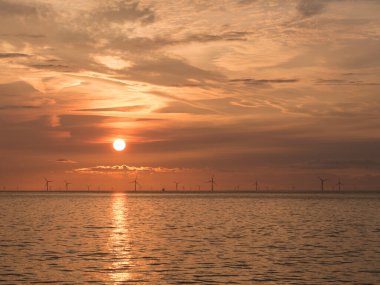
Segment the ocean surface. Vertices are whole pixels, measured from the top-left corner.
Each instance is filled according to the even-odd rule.
[[[262,193],[232,194],[224,193],[202,194],[138,194],[126,193],[2,192],[0,196],[0,284],[237,284],[380,284],[380,194],[337,193],[333,194],[301,193],[266,194]]]

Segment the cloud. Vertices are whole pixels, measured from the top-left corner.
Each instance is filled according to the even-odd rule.
[[[106,22],[110,22],[119,23],[140,21],[141,23],[146,24],[153,23],[155,19],[154,11],[146,7],[142,8],[138,1],[131,1],[125,0],[123,1],[115,2],[111,4],[107,2],[107,6],[101,6],[97,12],[95,13],[94,18],[102,20]]]
[[[3,58],[22,58],[29,57],[30,55],[22,53],[0,53],[0,59]]]
[[[200,43],[204,44],[216,42],[244,42],[249,40],[249,36],[253,33],[244,31],[233,31],[209,33],[201,33],[194,31],[190,31],[182,35],[167,35],[163,36],[159,34],[150,37],[138,36],[121,35],[110,36],[106,44],[107,48],[124,52],[127,51],[134,53],[139,52],[145,52],[149,53],[153,51],[157,51],[167,47],[180,46],[185,46],[191,44]]]
[[[375,160],[367,160],[358,159],[354,160],[319,160],[310,162],[305,166],[312,169],[348,169],[352,168],[357,169],[380,169],[380,162]]]
[[[299,0],[297,7],[297,10],[301,16],[306,18],[321,14],[325,11],[327,5],[334,2],[342,2],[346,5],[347,4],[343,2],[346,2],[350,4],[355,1],[347,0]],[[358,2],[365,2],[370,3],[379,4],[379,0],[365,0],[363,1],[357,1]]]
[[[18,81],[2,84],[0,84],[0,109],[5,110],[30,110],[39,108],[46,103],[48,99],[41,97],[39,93],[33,86],[29,84],[24,81]]]
[[[118,165],[114,165],[110,166],[98,166],[83,168],[78,168],[73,170],[73,172],[77,173],[86,174],[103,174],[122,173],[126,173],[130,172],[137,173],[141,172],[146,173],[172,173],[185,172],[189,171],[189,169],[181,168],[176,168],[156,167],[140,166]]]
[[[41,106],[25,105],[7,105],[1,106],[0,104],[0,110],[21,110],[26,109],[24,110],[33,109],[39,109],[40,107]]]
[[[194,106],[194,104],[190,104],[183,102],[172,102],[168,104],[167,105],[167,106],[155,110],[155,112],[160,113],[178,113],[199,114],[209,114],[216,113],[210,109]]]
[[[127,70],[124,71],[124,76],[117,76],[118,79],[125,79],[145,82],[157,85],[172,86],[198,86],[205,83],[206,81],[219,80],[223,77],[215,72],[204,70],[190,64],[183,60],[169,57],[163,57],[156,59],[142,61]]]
[[[237,0],[239,4],[246,5],[247,5],[257,2],[257,0]]]
[[[59,163],[70,164],[74,164],[79,162],[76,161],[63,158],[60,158],[55,161]]]
[[[328,0],[300,0],[297,6],[298,11],[302,17],[311,17],[319,14],[323,12],[327,3],[330,1]]]
[[[245,78],[241,79],[233,79],[229,80],[229,82],[234,83],[241,83],[249,85],[254,85],[261,86],[259,85],[277,84],[296,83],[300,81],[300,80],[296,78],[292,79],[258,79],[248,78]]]
[[[319,85],[346,85],[365,86],[375,86],[380,85],[380,83],[374,82],[365,82],[361,80],[354,80],[336,79],[319,79],[315,80],[315,83]]]
[[[224,33],[216,34],[192,34],[188,36],[178,40],[173,39],[166,41],[170,44],[180,44],[194,42],[205,42],[226,41],[246,41],[248,36],[252,33],[248,32],[238,31],[229,31]]]
[[[41,6],[26,4],[28,3],[23,3],[14,1],[0,0],[0,15],[8,17],[11,16],[36,16],[40,13],[41,9]]]
[[[70,67],[66,65],[54,64],[32,64],[29,66],[38,69],[42,69],[53,70],[65,72],[73,71]]]
[[[76,111],[102,112],[133,112],[140,111],[146,108],[146,106],[142,105],[134,105],[132,106],[122,106],[116,107],[98,108],[80,109]]]
[[[24,81],[17,81],[8,83],[2,84],[0,84],[0,95],[5,97],[8,96],[15,96],[21,94],[29,94],[37,91],[33,86],[28,83]]]

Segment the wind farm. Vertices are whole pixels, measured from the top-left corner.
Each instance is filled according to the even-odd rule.
[[[44,187],[35,189],[21,188],[18,185],[14,187],[7,187],[5,184],[0,191],[16,191],[20,192],[27,191],[63,192],[61,191],[80,192],[88,192],[92,193],[99,192],[103,192],[158,193],[162,192],[167,193],[183,193],[181,194],[191,193],[257,193],[261,194],[266,193],[323,193],[338,193],[342,192],[346,193],[363,192],[377,192],[377,189],[367,189],[363,188],[358,190],[356,183],[350,187],[343,188],[343,184],[340,177],[337,178],[337,183],[329,186],[327,182],[332,179],[318,176],[319,183],[319,187],[308,188],[296,187],[294,182],[291,188],[285,187],[272,187],[266,186],[260,187],[257,179],[253,184],[249,182],[237,184],[232,181],[228,183],[223,183],[220,187],[216,187],[217,185],[215,175],[211,175],[209,180],[205,181],[198,181],[199,184],[194,187],[189,184],[186,187],[186,182],[173,181],[174,187],[172,187],[168,184],[161,184],[155,189],[151,185],[149,189],[144,189],[137,174],[133,174],[133,180],[124,181],[121,187],[115,187],[109,184],[102,188],[99,184],[96,188],[92,188],[90,184],[76,183],[76,187],[72,187],[73,183],[63,179],[63,185],[57,182],[53,184],[54,180],[51,180],[44,177]],[[132,188],[127,185],[132,183]],[[191,183],[196,183],[197,181],[191,181]],[[126,180],[131,179],[127,176]]]

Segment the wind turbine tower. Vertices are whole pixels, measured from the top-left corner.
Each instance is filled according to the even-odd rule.
[[[130,182],[133,183],[134,183],[134,191],[137,191],[137,184],[139,184],[137,179],[137,175],[136,175],[134,180]]]
[[[65,188],[67,192],[69,188],[69,185],[73,184],[65,180]]]
[[[339,193],[341,190],[341,186],[343,186],[343,184],[341,182],[340,177],[337,184]]]
[[[324,183],[329,179],[324,179],[320,177],[319,177],[321,184],[321,190],[323,193],[324,189]]]
[[[45,176],[44,178],[46,187],[46,191],[49,191],[49,183],[53,182],[54,181],[48,180]]]
[[[206,182],[211,184],[211,190],[213,193],[214,189],[214,185],[216,185],[216,184],[215,180],[214,175],[210,178],[212,179]]]

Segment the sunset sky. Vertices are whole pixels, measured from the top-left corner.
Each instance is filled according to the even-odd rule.
[[[263,189],[319,189],[318,175],[328,178],[327,189],[331,189],[341,177],[346,189],[380,189],[380,0],[183,0],[103,0],[0,0],[0,186],[9,189],[44,189],[44,177],[53,180],[52,189],[64,189],[64,179],[72,182],[71,189],[112,189],[119,190],[132,189],[136,172],[142,189],[174,189],[174,181],[180,182],[180,189],[209,189],[208,180],[214,174],[218,189],[249,189],[257,179]],[[125,151],[116,153],[111,144],[117,138],[124,138],[128,144]]]

